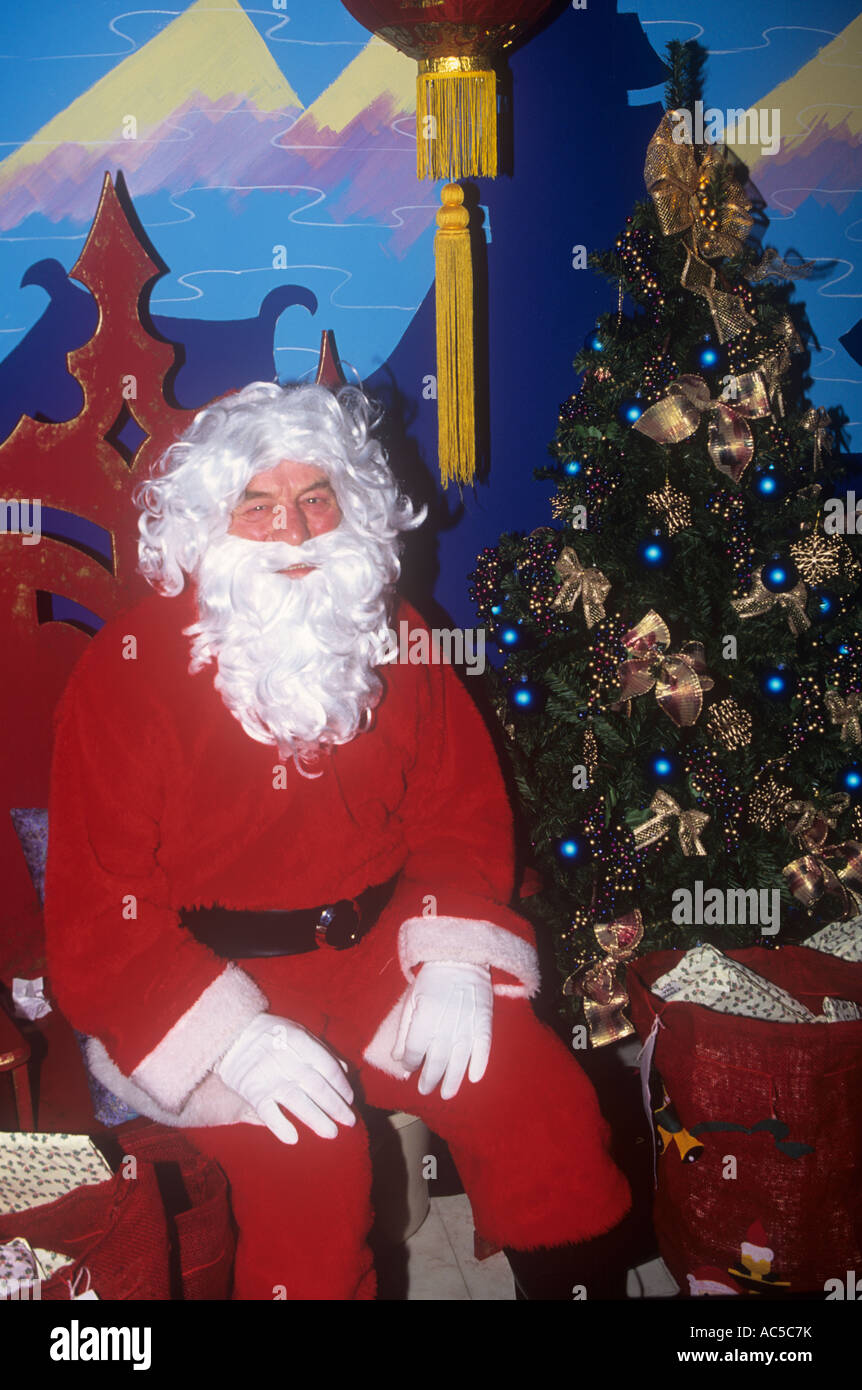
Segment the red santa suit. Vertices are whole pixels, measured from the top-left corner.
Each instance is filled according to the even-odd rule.
[[[189,675],[189,640],[181,630],[197,618],[192,589],[176,599],[150,596],[97,634],[74,671],[56,715],[46,893],[49,968],[59,1004],[74,1025],[91,1036],[90,1062],[99,1078],[143,1113],[182,1128],[227,1171],[239,1230],[235,1298],[354,1299],[375,1295],[366,1237],[371,1222],[367,1136],[361,1122],[326,1141],[301,1125],[298,1145],[283,1145],[212,1069],[250,1020],[263,1011],[299,1022],[349,1064],[356,1091],[375,1106],[418,1114],[449,1144],[481,1233],[491,1241],[523,1249],[585,1240],[616,1225],[629,1207],[628,1185],[607,1154],[609,1134],[591,1086],[573,1057],[527,1002],[540,985],[532,926],[508,907],[514,888],[513,828],[509,804],[489,734],[464,687],[448,665],[389,664],[380,670],[386,688],[370,729],[321,758],[321,776],[310,780],[244,732],[213,686],[213,667]],[[490,1063],[483,1078],[448,1100],[419,1094],[417,1079],[391,1057],[402,1001],[423,961],[471,961],[490,965],[496,998]],[[394,894],[372,930],[355,948],[225,963],[179,923],[180,909],[215,904],[251,910],[307,908],[354,896],[399,874]],[[402,600],[392,623],[425,628],[417,612]]]

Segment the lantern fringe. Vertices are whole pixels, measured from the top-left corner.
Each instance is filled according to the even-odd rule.
[[[442,206],[437,213],[438,230],[435,237],[438,428],[438,446],[441,477],[444,486],[456,478],[459,482],[472,483],[476,468],[473,309],[473,281],[468,210],[463,205],[464,192],[457,183],[448,183],[441,190]]]
[[[452,180],[470,176],[497,177],[496,76],[494,70],[420,72],[417,77],[417,177]]]

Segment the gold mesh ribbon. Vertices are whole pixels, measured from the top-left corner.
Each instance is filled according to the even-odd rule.
[[[636,1030],[622,1012],[629,1002],[621,966],[633,956],[643,936],[643,923],[640,911],[636,910],[608,923],[595,924],[594,932],[598,943],[606,957],[577,972],[564,983],[563,992],[569,995],[576,993],[582,997],[585,1016],[593,1048],[626,1038]]]
[[[805,849],[817,848],[822,844],[830,830],[835,828],[839,817],[851,803],[847,793],[837,793],[818,803],[809,800],[795,799],[786,801],[781,810],[789,834],[799,841],[800,846]]]
[[[812,408],[803,415],[800,422],[801,426],[812,434],[813,440],[813,467],[815,472],[819,470],[823,453],[832,453],[831,422],[829,414],[823,407]]]
[[[738,482],[754,454],[754,442],[748,418],[759,418],[771,413],[765,382],[759,371],[736,377],[736,396],[732,404],[710,398],[709,388],[702,376],[682,375],[670,385],[668,395],[648,408],[632,426],[660,444],[678,443],[691,436],[697,429],[702,413],[709,413],[708,450],[712,463],[718,471]]]
[[[773,414],[779,418],[784,416],[784,404],[781,381],[791,365],[791,353],[797,353],[804,350],[804,345],[789,315],[785,313],[778,322],[775,331],[776,347],[765,356],[758,365],[765,381]]]
[[[645,183],[652,198],[663,236],[690,231],[695,250],[707,256],[733,256],[739,251],[751,227],[750,204],[734,179],[723,207],[716,210],[719,226],[709,229],[702,220],[700,195],[711,177],[725,163],[715,146],[706,146],[699,161],[692,144],[678,143],[672,138],[675,126],[669,113],[665,113],[647,149],[644,170]]]
[[[859,692],[850,692],[845,700],[837,690],[830,690],[825,693],[824,701],[832,723],[840,726],[842,741],[857,744],[862,742],[862,697]]]
[[[644,170],[646,186],[654,204],[662,234],[666,236],[682,234],[686,236],[687,259],[680,284],[707,300],[720,343],[736,335],[756,321],[745,309],[739,296],[716,289],[716,272],[703,260],[703,256],[733,256],[739,251],[751,227],[750,204],[734,179],[722,207],[714,210],[710,225],[703,219],[701,201],[711,177],[725,162],[714,146],[707,146],[699,160],[692,145],[674,142],[671,114],[666,112],[648,147]]]
[[[589,630],[605,617],[604,601],[611,587],[610,582],[600,570],[593,568],[583,568],[575,551],[567,546],[562,551],[555,564],[555,570],[563,581],[562,586],[552,602],[551,608],[572,611],[579,596],[582,600],[586,624]]]
[[[659,789],[655,794],[649,808],[650,818],[633,830],[635,848],[639,852],[654,844],[669,833],[675,820],[678,824],[677,828],[681,847],[685,856],[706,855],[706,850],[699,835],[711,818],[708,814],[692,809],[685,812],[666,789]]]
[[[844,919],[862,913],[862,843],[852,840],[834,845],[825,844],[829,831],[836,826],[838,815],[849,806],[849,798],[843,794],[837,794],[820,807],[809,801],[791,801],[784,808],[787,828],[806,852],[782,869],[791,891],[808,909],[828,893],[840,897]]]
[[[806,613],[807,591],[804,583],[801,579],[791,590],[781,593],[773,593],[765,587],[759,574],[754,573],[751,588],[747,595],[731,600],[731,605],[742,621],[765,614],[777,603],[782,609],[787,619],[791,633],[796,636],[811,625]]]
[[[808,261],[795,264],[789,264],[780,257],[775,247],[766,247],[760,260],[756,266],[745,275],[752,284],[771,276],[781,279],[789,280],[808,277],[815,266],[816,261]]]
[[[680,285],[705,299],[710,310],[718,339],[722,344],[729,338],[737,336],[757,321],[747,310],[738,295],[716,288],[716,271],[686,247],[686,261],[680,280]]]
[[[618,671],[622,687],[613,708],[619,709],[626,701],[649,692],[654,688],[659,705],[678,727],[694,725],[702,711],[703,692],[713,688],[713,682],[706,671],[704,646],[699,642],[685,642],[678,652],[669,653],[670,633],[663,619],[651,609],[640,622],[623,637],[623,644],[632,657],[620,664]]]
[[[466,484],[473,481],[476,466],[473,307],[473,278],[468,211],[463,205],[463,189],[457,183],[448,183],[441,190],[441,206],[436,215],[438,228],[434,243],[436,274],[435,289],[436,307],[438,419],[438,447],[441,478],[444,486],[454,479]]]

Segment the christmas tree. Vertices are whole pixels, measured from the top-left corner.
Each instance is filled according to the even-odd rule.
[[[543,888],[522,905],[554,937],[566,995],[603,999],[619,987],[619,964],[636,952],[710,941],[721,948],[802,940],[824,922],[852,917],[862,908],[862,812],[859,804],[862,655],[857,628],[860,550],[842,484],[841,431],[804,397],[807,323],[791,283],[809,270],[753,243],[751,210],[738,164],[722,146],[686,143],[682,115],[698,98],[702,58],[693,45],[670,44],[667,110],[645,156],[646,200],[636,205],[613,249],[590,260],[617,288],[617,308],[601,318],[573,364],[583,382],[562,408],[548,463],[534,473],[557,484],[550,511],[556,524],[525,535],[507,534],[479,556],[471,593],[504,659],[490,675]]]

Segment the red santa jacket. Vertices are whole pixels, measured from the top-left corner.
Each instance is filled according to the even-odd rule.
[[[190,640],[181,631],[197,617],[192,589],[174,600],[152,595],[99,631],[76,667],[55,715],[45,912],[49,968],[58,1003],[74,1025],[93,1038],[89,1059],[99,1077],[144,1113],[174,1124],[215,1124],[254,1118],[211,1070],[236,1036],[269,1003],[249,973],[215,955],[179,923],[179,909],[214,904],[246,909],[305,908],[355,895],[401,871],[396,890],[371,934],[398,964],[401,997],[424,960],[460,960],[489,964],[497,994],[530,997],[540,984],[532,928],[510,909],[514,868],[512,817],[492,742],[474,704],[449,665],[389,664],[380,670],[386,688],[371,729],[332,751],[313,781],[280,764],[276,748],[253,741],[224,705],[213,684],[213,666],[188,674]],[[390,1055],[401,1001],[379,970],[362,984],[364,999],[377,988],[377,1030],[363,1053],[371,1064],[407,1076]],[[414,609],[402,600],[392,622],[428,629]]]

